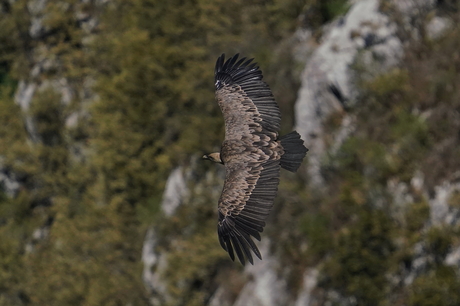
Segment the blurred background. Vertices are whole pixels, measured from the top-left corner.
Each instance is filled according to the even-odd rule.
[[[459,0],[90,0],[0,0],[0,305],[168,305],[254,306],[373,305],[460,305],[460,57]],[[223,136],[223,118],[214,99],[213,63],[221,53],[255,57],[283,113],[282,135],[296,128],[310,150],[298,174],[282,172],[280,189],[259,246],[265,259],[247,267],[232,262],[216,240],[217,204],[224,178],[223,167],[201,161],[202,154],[219,149]]]

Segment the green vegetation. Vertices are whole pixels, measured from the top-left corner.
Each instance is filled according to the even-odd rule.
[[[0,305],[148,305],[150,296],[142,283],[140,258],[145,231],[153,224],[158,240],[155,251],[168,261],[166,268],[157,270],[167,295],[159,298],[159,305],[204,305],[219,285],[225,287],[230,300],[234,300],[245,281],[239,266],[231,264],[217,242],[215,228],[215,196],[206,191],[219,189],[221,179],[209,176],[216,168],[208,164],[196,166],[186,203],[171,217],[164,216],[159,208],[166,178],[175,166],[194,164],[201,154],[219,147],[223,134],[223,122],[213,95],[213,64],[221,52],[257,57],[284,115],[282,133],[292,129],[293,113],[301,66],[292,57],[288,38],[298,27],[311,26],[321,36],[320,26],[348,10],[347,1],[288,0],[252,1],[169,0],[99,1],[47,1],[42,12],[36,13],[28,0],[0,1],[0,168],[21,183],[14,196],[6,196],[6,189],[0,191]],[[458,305],[459,272],[445,264],[446,254],[460,243],[456,225],[430,226],[429,198],[434,187],[452,178],[459,167],[459,103],[460,31],[454,28],[436,41],[425,38],[408,44],[403,65],[377,77],[357,59],[355,63],[361,94],[350,112],[357,119],[355,132],[323,160],[322,173],[328,183],[324,190],[314,190],[303,175],[284,174],[279,194],[265,234],[277,242],[271,250],[286,268],[282,272],[294,297],[301,284],[303,272],[309,267],[320,264],[318,299],[327,300],[328,289],[358,305]],[[16,105],[14,94],[22,86],[36,86],[28,107]],[[427,262],[408,287],[403,284],[415,260],[420,258],[420,247]],[[43,29],[34,39],[29,35],[33,14],[41,18]],[[326,128],[332,136],[340,126],[344,114],[332,115]],[[410,184],[415,173],[423,174],[425,193]],[[408,196],[399,201],[389,186],[406,186]],[[449,196],[449,209],[460,209],[458,192]]]
[[[334,251],[332,255],[325,263],[323,268],[324,278],[320,282],[320,286],[331,288],[337,290],[346,296],[353,296],[360,304],[369,305],[376,301],[382,300],[388,293],[385,273],[390,270],[391,264],[392,254],[395,248],[391,239],[393,230],[392,221],[381,210],[362,209],[357,221],[352,223],[347,229],[343,229],[338,235],[332,248]]]
[[[147,305],[149,296],[142,283],[140,257],[145,230],[153,223],[161,238],[157,251],[167,253],[169,266],[162,276],[169,292],[171,305],[202,305],[215,288],[214,280],[217,264],[224,257],[215,235],[214,199],[196,196],[172,218],[162,217],[159,206],[165,181],[173,166],[189,164],[191,159],[220,145],[223,123],[213,92],[213,67],[215,59],[222,52],[256,56],[268,79],[276,77],[272,71],[283,69],[283,84],[274,89],[276,95],[286,88],[295,93],[298,85],[297,70],[292,73],[294,63],[287,47],[278,47],[298,26],[296,19],[308,7],[316,4],[312,1],[180,1],[146,0],[101,2],[97,1],[45,1],[42,6],[31,1],[0,1],[0,166],[21,182],[17,194],[12,198],[2,195],[0,202],[0,305]],[[13,99],[20,81],[34,90],[33,98],[19,107]],[[292,110],[295,94],[282,98],[283,108]],[[284,55],[278,58],[273,50]],[[197,181],[205,176],[202,171]]]
[[[458,59],[447,54],[458,54],[459,30],[456,26],[437,40],[412,40],[405,52],[405,58],[402,65],[381,75],[373,75],[372,67],[363,66],[359,57],[353,66],[357,73],[360,95],[349,112],[356,119],[354,132],[342,144],[338,150],[331,151],[323,160],[322,173],[328,183],[325,192],[312,189],[299,191],[308,194],[301,207],[286,208],[291,214],[278,216],[276,227],[284,229],[282,242],[273,252],[280,254],[284,263],[294,263],[289,278],[294,288],[298,288],[306,265],[319,265],[320,272],[317,295],[322,303],[328,301],[341,306],[345,300],[352,305],[456,305],[459,301],[458,296],[459,274],[455,267],[445,265],[446,254],[460,245],[457,238],[459,226],[446,224],[437,226],[430,224],[430,209],[428,202],[435,187],[456,177],[458,169],[458,150],[460,143],[458,136],[460,117],[457,111],[459,90],[453,83],[459,82]],[[334,114],[326,122],[326,130],[332,136],[340,126],[344,114]],[[415,274],[413,282],[408,286],[403,283],[416,265],[415,261],[425,263]],[[459,193],[454,191],[449,200],[450,209],[458,209]],[[423,191],[413,185],[412,178],[423,173]],[[404,186],[404,199],[391,186]],[[306,251],[296,253],[291,250],[306,244]],[[292,221],[292,216],[300,215],[304,217]]]
[[[460,285],[460,282],[458,278],[458,271],[454,268],[441,265],[436,269],[434,269],[425,275],[420,277],[414,281],[409,290],[409,296],[407,305],[414,306],[430,305],[451,306],[458,305],[460,302],[460,293],[458,289]]]

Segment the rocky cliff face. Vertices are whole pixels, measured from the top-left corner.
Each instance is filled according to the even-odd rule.
[[[373,78],[399,66],[404,56],[404,47],[408,42],[402,41],[397,28],[403,26],[410,32],[416,33],[415,28],[423,17],[429,12],[434,15],[435,1],[402,1],[386,2],[404,16],[404,20],[397,25],[393,16],[381,11],[383,5],[383,1],[365,0],[355,2],[346,15],[329,25],[319,45],[308,60],[302,78],[302,85],[296,105],[296,127],[310,146],[308,174],[312,185],[320,189],[328,183],[321,172],[321,164],[327,154],[333,154],[355,129],[355,116],[346,112],[348,107],[352,107],[355,100],[361,94],[356,85],[356,62],[360,61],[370,68],[371,75],[366,77]],[[417,171],[412,179],[410,187],[403,183],[393,186],[392,181],[388,182],[388,189],[398,203],[403,206],[414,201],[408,190],[412,188],[421,191],[429,200],[430,216],[423,231],[429,231],[430,226],[435,225],[458,224],[453,226],[458,228],[459,210],[448,204],[452,194],[459,191],[455,182],[445,182],[440,186],[435,186],[435,192],[430,195],[423,188],[423,174]],[[408,286],[413,283],[415,277],[421,274],[434,259],[425,254],[422,245],[415,245],[415,256],[412,266],[402,276],[402,282]],[[303,286],[299,293],[295,305],[317,305],[313,294],[319,271],[313,267],[304,272]],[[433,15],[427,22],[426,27],[430,38],[436,38],[453,22],[448,18]],[[325,122],[333,113],[343,113],[340,127],[330,136],[324,128]],[[334,301],[342,305],[355,305],[358,301],[337,296],[335,291],[329,291],[327,300]],[[444,258],[446,264],[458,267],[458,246]],[[331,89],[331,85],[336,86],[341,95],[335,94]],[[327,146],[325,142],[332,137],[332,145]]]
[[[224,305],[242,306],[295,305],[366,305],[378,299],[382,304],[419,305],[458,305],[460,250],[458,235],[460,227],[460,197],[459,168],[450,159],[450,151],[458,145],[458,137],[445,132],[458,118],[457,62],[460,57],[454,45],[447,61],[433,59],[449,41],[455,41],[455,1],[422,0],[418,1],[351,0],[348,11],[320,29],[299,28],[291,39],[290,56],[303,66],[295,109],[295,127],[309,148],[308,159],[298,177],[285,175],[275,207],[259,247],[265,260],[244,268],[230,261],[217,242],[214,224],[215,208],[224,176],[222,168],[202,164],[196,155],[172,171],[166,183],[157,219],[146,232],[142,252],[138,257],[131,255],[93,275],[87,265],[75,270],[85,281],[95,279],[97,285],[114,275],[132,274],[142,278],[151,305]],[[74,70],[91,64],[83,61],[98,24],[98,12],[108,1],[74,1],[70,3],[37,0],[28,2],[26,9],[31,18],[26,31],[33,44],[26,47],[25,54],[30,66],[23,70],[13,99],[21,112],[30,148],[46,147],[53,153],[57,143],[65,149],[65,164],[73,164],[75,169],[93,152],[78,133],[79,125],[86,121],[89,107],[97,98],[91,88],[94,82],[90,74]],[[50,237],[49,228],[59,217],[70,215],[65,225],[57,223],[57,230],[65,233],[70,224],[74,226],[67,234],[52,241],[53,249],[47,255],[62,251],[63,240],[75,237],[76,230],[88,230],[81,238],[82,244],[71,245],[69,253],[82,252],[74,261],[64,261],[58,270],[105,255],[94,251],[100,245],[100,239],[107,238],[118,254],[126,236],[112,228],[129,224],[131,219],[115,218],[112,224],[96,223],[95,231],[85,219],[79,223],[74,215],[81,208],[71,201],[83,202],[79,188],[68,199],[55,202],[55,191],[42,187],[44,166],[31,181],[6,167],[0,157],[0,184],[7,195],[14,200],[26,185],[38,199],[29,205],[49,208],[60,202],[60,209],[50,213],[46,220],[38,219],[25,248],[25,253],[33,254],[36,243]],[[36,111],[34,105],[50,106],[63,111],[58,114],[58,139],[39,129],[37,115],[48,114],[48,109]],[[125,33],[125,39],[142,49],[150,41],[146,32],[133,39],[137,30]],[[97,184],[91,179],[95,169],[91,169],[81,186],[102,184],[106,168],[100,167]],[[137,286],[132,277],[118,280],[125,297]],[[89,197],[93,201],[105,202],[103,188],[96,186]],[[121,192],[124,180],[114,180],[112,186],[116,195]],[[112,216],[127,215],[118,209],[115,195]],[[69,185],[75,185],[79,171],[69,174]],[[134,271],[140,257],[144,266],[142,272]],[[123,270],[119,263],[123,260],[134,264]],[[98,202],[93,210],[105,219]],[[39,270],[47,272],[55,266],[51,263]],[[29,294],[38,288],[42,284],[33,282]],[[43,195],[34,193],[39,186],[46,191]],[[103,261],[111,262],[113,255],[110,251]],[[147,141],[139,146],[141,150],[152,144]],[[134,242],[129,250],[140,253]],[[437,111],[444,102],[447,111]],[[88,300],[85,292],[76,298]],[[67,195],[65,187],[58,191]],[[427,78],[418,80],[417,74]]]
[[[396,35],[396,25],[390,21],[389,17],[379,11],[379,0],[372,1],[358,1],[353,5],[345,16],[339,18],[327,26],[318,46],[310,45],[314,51],[308,60],[302,76],[302,84],[296,106],[296,122],[297,128],[310,147],[308,174],[314,184],[319,187],[325,182],[320,173],[320,163],[327,150],[324,143],[326,136],[323,128],[324,122],[332,113],[341,112],[346,112],[346,108],[350,106],[358,94],[354,81],[355,70],[351,67],[358,55],[363,58],[368,66],[373,66],[373,71],[377,74],[386,71],[391,67],[397,65],[402,55],[402,44]],[[339,147],[342,142],[353,127],[352,120],[345,114],[341,129],[334,136],[335,147]],[[330,89],[331,85],[336,86],[340,93],[340,97],[334,96]]]
[[[68,130],[76,129],[79,123],[83,122],[87,114],[86,107],[96,98],[91,90],[93,83],[92,79],[87,75],[82,78],[74,78],[69,75],[71,70],[85,64],[73,58],[72,63],[66,62],[73,57],[71,53],[85,52],[98,23],[97,10],[91,11],[87,9],[92,5],[85,1],[79,1],[65,5],[56,4],[46,0],[28,1],[25,7],[30,18],[27,27],[27,33],[23,33],[24,45],[23,51],[26,62],[21,63],[28,68],[22,71],[14,99],[24,115],[24,123],[29,139],[33,145],[41,144],[52,145],[53,140],[48,139],[37,127],[31,107],[34,101],[40,105],[40,99],[44,100],[43,105],[50,104],[54,98],[58,101],[62,109],[73,108],[63,119],[63,129]],[[8,195],[15,196],[20,185],[14,178],[15,173],[4,169],[1,174],[4,189]],[[82,159],[81,144],[75,142],[70,149],[75,158]],[[71,22],[76,24],[76,33],[68,33],[68,26]],[[82,102],[76,107],[71,103],[77,101]],[[74,49],[69,47],[78,45],[81,47]],[[103,4],[99,3],[95,6]]]
[[[422,21],[427,23],[423,26],[427,29],[428,39],[435,39],[453,24],[451,19],[436,13],[436,1],[391,1],[364,0],[353,1],[347,13],[323,28],[320,41],[314,40],[311,29],[299,29],[296,34],[298,43],[293,49],[307,55],[306,62],[301,78],[301,86],[295,108],[296,126],[309,148],[307,173],[308,181],[307,189],[319,192],[321,198],[327,198],[328,181],[323,172],[324,159],[337,153],[344,142],[356,131],[356,113],[349,111],[363,95],[358,79],[372,80],[400,66],[407,44],[400,32],[402,26],[405,32],[417,36],[417,29]],[[217,288],[208,305],[360,305],[359,301],[353,296],[346,297],[334,289],[318,289],[318,282],[322,281],[321,270],[325,262],[321,261],[304,269],[297,289],[290,288],[285,278],[286,268],[275,255],[270,255],[270,238],[265,236],[260,248],[265,255],[264,261],[248,267],[244,270],[247,280],[241,288],[236,298],[230,299],[223,294],[224,288]],[[449,203],[460,187],[455,178],[451,181],[446,181],[430,192],[425,189],[423,172],[416,171],[408,183],[391,180],[387,182],[386,187],[392,198],[394,214],[398,214],[398,208],[404,210],[414,201],[414,190],[428,199],[429,217],[425,222],[421,232],[429,232],[431,227],[447,225],[458,229],[460,211]],[[430,247],[424,242],[414,243],[411,252],[413,257],[404,272],[386,276],[403,287],[410,287],[416,278],[426,272],[435,259],[426,249]],[[460,246],[450,248],[443,261],[448,266],[458,267],[460,262]],[[171,201],[171,190],[167,187],[163,203],[163,210],[168,214],[177,206],[178,200]],[[326,126],[329,119],[337,114],[341,117],[340,123],[332,133]],[[176,171],[171,174],[169,187],[178,184],[182,186],[184,178]],[[365,75],[358,76],[357,65],[366,66]],[[161,279],[148,283],[153,287],[161,285]],[[147,236],[145,244],[151,244],[151,237]]]

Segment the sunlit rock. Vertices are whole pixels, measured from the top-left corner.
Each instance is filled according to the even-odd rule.
[[[288,298],[286,284],[285,280],[279,276],[277,272],[280,268],[277,260],[269,255],[268,243],[267,242],[259,244],[259,248],[264,257],[263,261],[257,261],[254,266],[248,266],[245,271],[251,276],[251,279],[242,290],[237,300],[235,301],[234,306],[244,306],[248,305],[261,306],[268,306],[287,305]]]
[[[318,186],[323,185],[323,179],[320,173],[321,159],[327,149],[324,142],[324,122],[332,113],[345,111],[348,106],[353,104],[354,98],[357,94],[353,79],[353,70],[351,66],[359,53],[368,65],[375,65],[377,70],[383,71],[397,64],[402,55],[402,44],[396,36],[396,25],[391,22],[388,17],[379,11],[379,0],[364,0],[356,2],[345,16],[336,20],[327,28],[318,47],[311,46],[315,49],[308,60],[302,76],[302,83],[296,105],[296,117],[297,129],[302,136],[310,150],[308,155],[309,161],[308,173],[312,183]],[[349,121],[345,120],[345,131],[338,134],[339,139],[346,139],[346,131],[352,129]],[[331,93],[330,86],[335,85],[343,98],[339,99]],[[373,58],[379,58],[378,62],[372,61]]]

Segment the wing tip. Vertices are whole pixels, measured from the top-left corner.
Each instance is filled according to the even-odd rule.
[[[238,59],[240,55],[239,52],[225,60],[225,53],[222,53],[222,55],[218,57],[215,67],[215,84],[217,89],[220,89],[221,85],[220,83],[223,82],[230,83],[237,80],[240,81],[244,81],[245,79],[258,80],[262,80],[263,76],[256,62],[252,63],[255,58],[247,59],[246,57],[242,57],[239,61]]]
[[[215,74],[216,76],[219,71],[220,71],[224,61],[225,61],[225,53],[222,53],[221,56],[219,56],[216,62],[215,67]]]
[[[254,266],[254,260],[251,251],[258,258],[262,261],[262,256],[258,248],[252,239],[251,240],[252,233],[248,233],[242,228],[238,228],[240,227],[233,222],[229,222],[234,226],[230,226],[228,222],[224,219],[218,226],[218,236],[221,247],[228,253],[233,262],[235,259],[235,253],[242,265],[245,266],[246,260]],[[260,240],[260,235],[257,235],[256,239]]]

